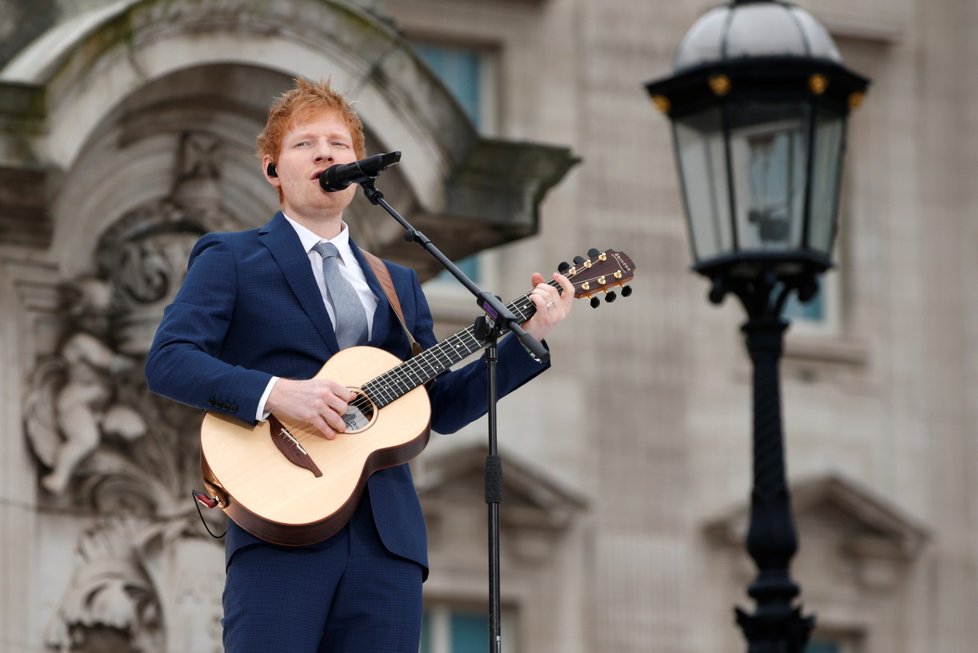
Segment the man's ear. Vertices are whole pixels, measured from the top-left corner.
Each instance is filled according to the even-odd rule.
[[[279,186],[276,164],[268,154],[262,157],[262,170],[266,179],[272,186],[277,187]]]

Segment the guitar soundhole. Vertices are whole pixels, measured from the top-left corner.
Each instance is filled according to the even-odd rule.
[[[347,410],[343,417],[346,427],[346,434],[362,432],[367,429],[375,420],[377,415],[377,411],[375,406],[359,388],[351,388],[356,394],[355,398],[348,404]]]

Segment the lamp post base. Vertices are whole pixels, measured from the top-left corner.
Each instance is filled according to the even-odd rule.
[[[763,614],[757,613],[750,615],[740,608],[735,609],[736,619],[748,642],[748,653],[803,653],[815,624],[815,618],[811,616],[802,616],[800,607],[794,607],[780,614]]]

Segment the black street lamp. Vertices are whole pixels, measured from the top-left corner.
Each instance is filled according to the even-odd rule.
[[[673,76],[645,85],[654,103],[671,120],[694,260],[693,269],[711,280],[710,301],[719,304],[729,292],[740,299],[749,317],[742,328],[753,365],[753,482],[747,548],[759,571],[747,591],[757,604],[753,615],[737,608],[737,620],[749,644],[748,653],[793,653],[805,650],[815,616],[803,616],[794,601],[801,589],[790,577],[789,564],[797,549],[797,537],[785,475],[779,369],[787,320],[781,315],[789,294],[796,290],[799,300],[807,303],[818,293],[818,277],[832,265],[831,252],[837,229],[837,210],[848,113],[861,102],[869,80],[846,69],[829,32],[806,11],[781,0],[736,0],[708,11],[686,33],[677,49]]]

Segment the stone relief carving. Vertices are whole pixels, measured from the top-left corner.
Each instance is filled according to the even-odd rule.
[[[24,406],[25,432],[41,469],[42,505],[94,516],[77,543],[77,561],[71,583],[49,625],[45,645],[60,651],[166,651],[165,608],[180,610],[180,600],[167,596],[169,578],[151,572],[186,542],[204,537],[189,491],[200,486],[198,435],[201,413],[150,394],[143,376],[144,359],[163,310],[182,282],[190,247],[206,231],[239,227],[221,206],[213,158],[219,149],[214,139],[183,135],[172,196],[137,208],[118,219],[101,237],[93,262],[96,273],[61,284],[63,333],[56,350],[41,358],[29,376]],[[223,532],[223,513],[205,515],[212,531]],[[219,615],[220,584],[213,598]]]
[[[56,617],[49,624],[45,639],[46,645],[63,652],[83,650],[120,650],[150,652],[162,650],[160,603],[142,560],[147,540],[152,536],[154,525],[147,520],[129,517],[116,517],[97,521],[83,533],[78,546],[79,564],[75,571],[69,590],[63,598]]]
[[[43,362],[34,373],[31,384],[32,390],[27,403],[27,430],[34,451],[49,470],[40,483],[52,494],[59,495],[64,492],[78,464],[97,448],[106,436],[116,436],[132,441],[145,434],[146,426],[139,414],[130,407],[116,402],[112,388],[123,373],[135,367],[132,359],[114,351],[107,342],[111,289],[102,279],[88,278],[66,284],[63,289],[72,330],[55,356]]]

